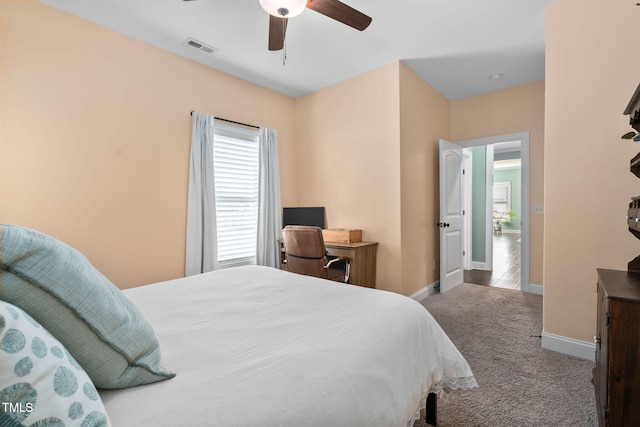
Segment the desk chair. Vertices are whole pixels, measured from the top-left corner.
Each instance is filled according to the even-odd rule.
[[[289,225],[282,230],[284,244],[286,269],[291,272],[306,275],[347,283],[349,282],[350,264],[349,257],[343,256],[338,257],[328,260],[323,238],[322,231],[319,227]]]

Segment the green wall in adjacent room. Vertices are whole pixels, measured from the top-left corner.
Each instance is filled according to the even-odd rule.
[[[472,147],[472,234],[472,261],[479,262],[486,262],[485,248],[486,216],[486,146]]]

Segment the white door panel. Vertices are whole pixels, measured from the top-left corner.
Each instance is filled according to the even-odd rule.
[[[462,178],[463,154],[463,147],[440,139],[440,220],[437,225],[440,229],[440,292],[447,292],[463,282],[464,276],[463,249],[463,182]]]

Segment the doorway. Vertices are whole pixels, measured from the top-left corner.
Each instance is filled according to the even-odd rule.
[[[474,151],[479,156],[488,169],[487,174],[469,174],[467,187],[477,191],[486,189],[487,196],[479,201],[471,199],[466,206],[471,206],[470,213],[476,216],[484,212],[484,206],[480,206],[485,199],[491,206],[492,229],[482,233],[471,224],[467,228],[472,250],[474,239],[481,242],[475,246],[485,247],[490,256],[485,260],[482,253],[472,253],[474,261],[465,266],[464,281],[468,283],[520,290],[521,248],[521,141],[510,141],[489,146],[480,146],[467,149],[472,159]],[[486,244],[483,239],[491,239],[491,244]],[[473,160],[468,163],[473,166]]]
[[[465,253],[471,255],[465,257],[465,282],[482,284],[521,290],[525,292],[532,292],[529,288],[529,218],[528,214],[529,194],[528,172],[529,168],[529,132],[517,133],[457,142],[456,144],[465,148],[465,165],[471,165],[472,169],[464,179],[465,183],[475,179],[480,175],[486,185],[484,192],[479,191],[481,200],[484,205],[484,215],[473,216],[473,209],[466,209],[469,215],[465,222],[465,233],[468,237],[473,233],[483,236],[483,240],[469,238],[465,240]],[[484,164],[477,167],[479,161],[468,160],[469,153],[482,147],[485,152]],[[498,211],[500,227],[496,227],[494,211]],[[472,198],[465,187],[466,200]],[[492,186],[496,183],[500,183],[495,192]],[[473,202],[465,201],[466,208]],[[473,200],[478,200],[478,194],[474,194]],[[469,183],[464,187],[473,185]],[[494,193],[498,193],[494,199]]]

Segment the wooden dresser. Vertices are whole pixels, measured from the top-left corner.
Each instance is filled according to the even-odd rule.
[[[596,365],[594,369],[594,383],[599,422],[600,426],[640,426],[640,272],[633,272],[598,269],[597,302],[597,333],[595,337],[596,349]]]

